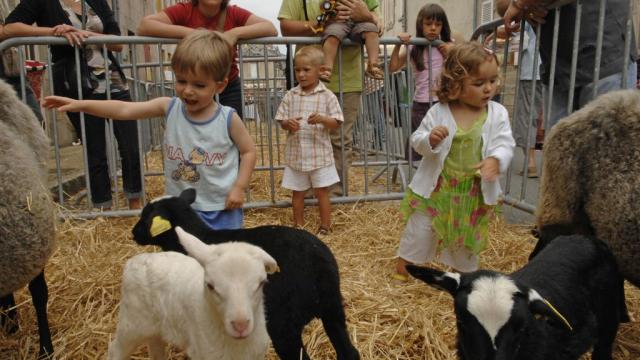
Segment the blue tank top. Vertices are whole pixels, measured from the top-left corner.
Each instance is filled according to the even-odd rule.
[[[208,120],[195,122],[189,119],[182,102],[179,98],[173,98],[166,117],[166,128],[164,134],[164,158],[165,190],[166,194],[177,196],[184,190],[188,188],[195,188],[198,196],[192,206],[195,210],[204,211],[212,211],[223,210],[227,195],[237,178],[239,165],[239,151],[229,135],[229,130],[234,109],[218,104],[217,112]]]

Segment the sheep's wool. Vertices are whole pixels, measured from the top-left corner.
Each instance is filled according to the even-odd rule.
[[[43,269],[54,248],[55,236],[53,206],[46,184],[46,161],[48,157],[49,143],[48,139],[33,113],[16,95],[12,87],[0,80],[0,184],[0,255],[0,296],[4,296],[24,286]]]

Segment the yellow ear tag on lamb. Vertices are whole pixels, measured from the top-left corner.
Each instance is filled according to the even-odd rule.
[[[160,216],[155,216],[152,221],[152,226],[151,224],[150,232],[152,237],[155,237],[171,229],[171,223],[167,220],[163,218]]]

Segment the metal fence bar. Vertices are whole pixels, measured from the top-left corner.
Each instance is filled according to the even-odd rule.
[[[354,156],[350,167],[363,167],[364,190],[349,194],[348,179],[343,180],[344,196],[331,199],[335,203],[362,201],[380,201],[402,198],[404,188],[394,191],[393,183],[396,172],[402,177],[403,187],[410,180],[413,172],[411,160],[405,159],[405,148],[411,132],[411,105],[414,81],[410,58],[407,52],[407,69],[399,74],[390,74],[386,62],[388,53],[385,47],[383,54],[385,77],[382,82],[366,79],[360,102],[360,110],[354,124],[353,143]],[[268,200],[249,193],[246,208],[290,206],[290,198],[281,198],[276,189],[276,175],[283,170],[281,136],[285,135],[273,119],[277,105],[287,89],[284,85],[284,75],[280,70],[285,60],[284,56],[270,56],[266,45],[284,44],[289,47],[296,45],[319,44],[319,38],[277,38],[273,37],[240,42],[261,45],[262,53],[260,58],[246,57],[239,51],[242,91],[242,105],[247,114],[245,121],[262,154],[261,160],[255,169],[256,173],[268,171]],[[163,59],[162,45],[175,44],[178,40],[143,37],[128,37],[104,36],[87,39],[87,43],[102,46],[104,55],[106,44],[152,45],[157,48],[158,61],[138,62],[133,50],[129,64],[122,64],[123,69],[131,69],[133,100],[143,100],[172,92],[171,84],[166,81],[164,70],[169,63]],[[163,174],[146,166],[149,152],[161,144],[161,129],[164,119],[154,119],[147,122],[138,122],[139,150],[145,161],[141,161],[141,169],[145,178]],[[14,38],[0,42],[0,50],[13,46],[36,45],[65,45],[67,40],[54,37]],[[507,176],[505,201],[519,209],[531,212],[535,209],[534,201],[527,201],[527,190],[523,180],[519,198],[510,195],[511,179],[518,179],[510,172]],[[506,39],[502,67],[503,77],[506,83],[510,74],[515,73],[515,90],[513,110],[517,114],[520,105],[517,100],[520,67],[514,67],[508,62],[510,53],[510,42]],[[59,136],[54,113],[50,116],[54,118],[53,132],[58,182],[57,189],[59,200],[64,203],[64,194],[61,182]],[[560,10],[555,10],[551,73],[548,91],[551,98],[554,90],[554,67],[557,50]],[[135,215],[136,211],[120,210],[116,203],[116,211],[102,212],[80,210],[71,214],[82,217]],[[83,115],[81,115],[84,160],[84,168],[87,169],[86,138]],[[495,29],[501,19],[480,28],[474,34],[484,34]],[[577,41],[573,48],[571,84],[575,84]],[[580,30],[581,0],[579,1],[574,38],[578,39]],[[380,43],[384,45],[399,44],[399,38],[381,38]],[[343,76],[342,46],[338,53],[338,75]],[[412,39],[411,44],[427,46],[430,50],[431,43],[425,39]],[[147,72],[151,78],[139,79],[138,69],[152,69]],[[243,66],[256,62],[256,74],[250,74]],[[344,87],[340,81],[338,93],[340,104],[344,103]],[[551,110],[550,102],[545,105],[544,119],[548,120]],[[91,204],[91,195],[88,172],[84,171],[88,187],[87,194]],[[408,177],[400,168],[408,164]],[[540,37],[538,37],[535,53],[539,52]],[[49,54],[48,64],[50,76],[52,66]],[[369,172],[373,168],[379,175],[371,176]],[[533,122],[533,115],[529,115],[529,128]],[[383,182],[382,186],[370,186],[375,182]],[[534,77],[537,72],[537,59],[534,64]],[[49,81],[48,88],[51,93],[54,85]],[[74,55],[78,61],[79,54],[77,48]],[[344,144],[344,134],[341,133],[341,143]],[[493,48],[497,49],[498,45],[494,39]],[[344,163],[346,159],[343,151],[341,155]],[[288,69],[293,76],[293,65]],[[117,197],[120,189],[115,184]],[[354,45],[346,40],[345,46]],[[630,32],[630,19],[626,24]],[[522,50],[522,37],[518,47]],[[26,77],[22,73],[21,78],[24,83]],[[508,101],[503,93],[502,101]],[[531,88],[535,90],[535,79]],[[75,73],[80,74],[78,65]],[[569,102],[574,98],[571,92]],[[112,178],[117,183],[117,175]],[[254,119],[249,115],[252,110]],[[353,172],[350,180],[354,181]]]

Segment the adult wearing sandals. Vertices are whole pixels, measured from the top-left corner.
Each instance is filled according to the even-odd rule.
[[[342,136],[339,128],[331,131],[331,139],[336,167],[341,181],[332,187],[331,195],[343,195],[343,187],[348,190],[348,176],[351,160],[353,137],[353,126],[357,117],[360,106],[362,88],[361,51],[359,46],[349,46],[342,49],[342,55],[341,72],[335,67],[327,88],[336,94],[342,101],[344,120],[342,127]],[[320,25],[317,20],[318,16],[322,15],[321,5],[324,0],[283,0],[278,16],[281,31],[284,36],[321,36],[317,30]],[[336,6],[336,19],[341,22],[350,19],[355,22],[367,21],[376,23],[380,29],[381,24],[376,13],[379,4],[377,0],[371,1],[368,7],[362,0],[341,0]]]
[[[7,37],[24,36],[64,36],[72,46],[52,46],[52,52],[54,87],[56,94],[74,97],[78,95],[74,88],[77,82],[64,75],[76,70],[74,46],[82,46],[84,39],[94,36],[108,35],[120,35],[119,26],[106,0],[84,0],[84,8],[86,12],[85,30],[83,30],[82,19],[83,3],[76,0],[22,0],[7,17],[4,32]],[[90,77],[91,88],[83,98],[87,99],[103,100],[107,98],[106,77],[109,76],[111,99],[131,101],[125,76],[111,51],[121,51],[124,47],[119,44],[107,44],[108,58],[104,60],[101,46],[91,45],[82,47],[83,64],[87,63],[87,72],[83,74],[83,81]],[[85,114],[85,130],[92,204],[95,208],[110,209],[112,205],[111,183],[108,168],[105,134],[107,123],[104,119]],[[114,130],[122,163],[122,176],[124,193],[132,209],[140,209],[141,178],[137,128],[136,122],[129,121],[114,123]],[[69,119],[79,125],[80,117],[78,113],[68,113]],[[70,82],[68,89],[63,85]]]
[[[155,14],[144,17],[138,26],[137,35],[150,36],[181,39],[196,29],[205,29],[223,32],[223,36],[233,48],[233,61],[229,76],[229,83],[223,92],[219,94],[220,104],[233,107],[241,118],[243,114],[241,92],[241,85],[237,60],[237,49],[236,44],[238,40],[272,36],[277,36],[277,30],[271,22],[235,5],[229,5],[229,0],[192,0],[191,2],[174,4]]]

